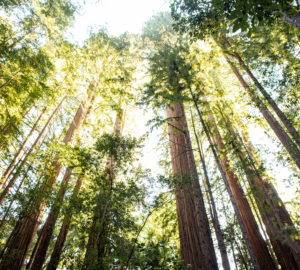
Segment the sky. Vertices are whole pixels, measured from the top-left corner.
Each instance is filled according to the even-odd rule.
[[[71,31],[74,40],[80,43],[84,40],[88,38],[90,29],[96,29],[100,26],[105,26],[110,34],[117,36],[127,31],[131,33],[140,33],[142,29],[144,22],[148,20],[151,16],[160,11],[165,11],[169,9],[168,0],[108,0],[88,1],[79,12],[76,17],[75,24]]]

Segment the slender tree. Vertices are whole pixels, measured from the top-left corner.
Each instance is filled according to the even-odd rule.
[[[55,226],[57,220],[59,215],[60,209],[64,199],[65,194],[67,190],[70,179],[71,178],[72,168],[68,167],[65,172],[64,177],[61,183],[58,193],[57,197],[54,202],[53,206],[52,206],[44,225],[39,235],[33,251],[31,255],[30,260],[27,265],[25,269],[41,269],[46,258],[46,253],[49,246],[50,242]],[[89,114],[92,108],[93,103],[95,96],[94,94],[90,101],[90,103],[87,112],[85,113],[83,125]]]
[[[260,111],[274,132],[291,157],[294,161],[299,169],[300,169],[300,151],[296,144],[294,143],[272,114],[267,107],[262,101],[255,93],[253,89],[249,86],[237,69],[232,61],[227,57],[225,57],[232,70],[257,107]]]
[[[19,149],[14,156],[12,160],[7,168],[4,173],[1,179],[0,188],[6,184],[6,180],[8,179],[13,168],[21,154],[24,149],[26,144],[31,137],[36,128],[40,121],[44,113],[46,112],[47,108],[48,107],[44,107],[38,118],[31,129],[29,133],[26,137]]]
[[[7,185],[4,189],[0,195],[0,205],[2,205],[7,195],[19,176],[20,170],[23,168],[32,152],[33,152],[35,148],[38,144],[45,133],[53,118],[54,117],[61,106],[62,105],[65,98],[64,97],[50,116],[47,121],[43,128],[34,142],[31,146],[29,150],[26,154],[24,158],[19,162],[18,166],[15,171],[11,178],[12,179],[7,179],[9,180]]]
[[[227,252],[225,244],[224,239],[219,220],[215,202],[212,192],[211,187],[210,180],[208,175],[207,168],[201,145],[196,131],[193,114],[191,110],[191,117],[194,134],[196,141],[201,162],[205,181],[207,187],[208,193],[209,204],[211,205],[211,217],[214,228],[222,260],[222,263],[224,270],[230,270],[230,266]]]
[[[71,210],[67,212],[63,220],[62,227],[61,225],[60,231],[54,246],[49,263],[48,262],[47,270],[53,270],[57,269],[57,268],[63,249],[69,229],[71,220],[72,219],[73,211],[71,207]],[[83,180],[83,178],[81,174],[77,179],[71,198],[71,202],[73,202],[77,200]]]
[[[57,178],[60,173],[61,167],[56,157],[50,168],[51,173],[45,176],[43,183],[38,187],[36,187],[37,191],[40,195],[40,198],[32,199],[30,202],[31,205],[27,211],[23,211],[12,233],[12,237],[8,241],[7,248],[0,264],[0,269],[18,269],[22,267],[27,254],[37,230],[39,224],[43,215],[48,197]],[[92,82],[89,88],[88,101],[81,103],[67,132],[63,140],[64,144],[70,144],[76,132],[80,126],[84,116],[87,104],[93,95],[93,91],[95,86],[95,82]]]

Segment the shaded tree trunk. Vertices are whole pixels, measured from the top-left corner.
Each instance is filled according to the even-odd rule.
[[[34,142],[31,146],[29,151],[26,154],[22,161],[20,161],[20,163],[14,174],[12,176],[4,190],[2,192],[0,196],[0,205],[2,205],[8,193],[18,178],[20,172],[23,167],[27,161],[27,160],[35,148],[36,146],[40,141],[42,137],[45,133],[51,121],[61,106],[65,98],[63,98],[59,104],[53,112],[47,121],[45,125]]]
[[[251,241],[246,230],[246,227],[243,220],[238,208],[237,204],[232,192],[229,184],[229,180],[227,179],[227,175],[224,168],[223,168],[217,153],[215,149],[215,147],[210,135],[208,128],[205,122],[204,121],[203,117],[198,105],[195,97],[191,89],[189,89],[191,96],[197,111],[204,131],[207,137],[210,147],[212,151],[219,170],[225,185],[227,191],[234,210],[236,216],[242,233],[243,238],[246,244],[254,269],[257,270],[261,269],[259,264]]]
[[[55,158],[49,171],[50,173],[46,175],[42,184],[37,190],[36,194],[38,197],[32,199],[30,207],[22,213],[14,230],[13,235],[10,239],[6,251],[0,264],[0,269],[21,269],[32,242],[37,230],[46,206],[47,201],[61,169],[58,158]],[[64,144],[69,144],[72,140],[76,132],[80,126],[83,119],[86,105],[85,103],[81,103],[67,132],[63,140]],[[90,101],[93,91],[89,91],[88,103]],[[92,82],[89,88],[95,86]]]
[[[218,269],[215,253],[211,237],[210,230],[200,186],[197,177],[197,173],[188,130],[185,115],[183,104],[176,103],[167,109],[167,116],[169,120],[168,124],[169,141],[170,145],[173,173],[178,182],[175,186],[175,192],[179,233],[180,239],[181,255],[184,265],[191,265],[190,269],[194,270],[199,269]]]
[[[248,85],[233,63],[230,61],[228,57],[225,57],[231,68],[234,73],[240,82],[251,98],[254,103],[260,111],[274,132],[294,161],[300,170],[300,151],[297,146],[291,139],[278,122],[266,106],[255,93],[253,89]]]
[[[5,171],[1,179],[0,188],[6,184],[6,181],[9,177],[14,166],[21,154],[26,144],[31,137],[36,128],[39,123],[39,122],[46,111],[47,109],[47,107],[45,107],[42,111],[38,118],[31,129],[29,133],[26,137],[21,146],[14,156],[14,157]]]
[[[227,252],[219,220],[213,195],[212,192],[210,182],[208,175],[205,159],[203,154],[202,147],[199,140],[198,135],[197,135],[192,112],[191,113],[191,117],[193,129],[197,144],[203,171],[206,184],[208,192],[209,197],[208,195],[209,202],[211,206],[211,217],[212,221],[215,231],[218,244],[222,260],[223,269],[226,270],[230,270],[230,266]]]
[[[49,263],[47,267],[47,270],[54,270],[57,268],[59,261],[63,248],[68,232],[73,213],[72,209],[66,213],[63,222],[53,250]],[[83,177],[79,176],[76,182],[71,199],[72,202],[76,201],[82,184]]]
[[[47,250],[54,230],[55,224],[57,220],[59,213],[61,203],[62,204],[63,200],[71,175],[72,170],[68,167],[66,170],[64,177],[60,186],[58,197],[51,208],[50,212],[40,233],[38,239],[36,243],[29,262],[26,267],[26,269],[41,269],[45,259]]]

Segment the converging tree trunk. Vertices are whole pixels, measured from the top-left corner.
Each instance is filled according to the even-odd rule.
[[[180,241],[181,254],[182,260],[185,266],[189,266],[189,269],[195,270],[199,269],[218,269],[214,248],[211,237],[211,234],[200,187],[197,177],[197,173],[188,130],[185,115],[183,104],[175,103],[167,110],[169,141],[170,146],[173,172],[175,179],[175,190],[177,213]]]
[[[225,172],[231,189],[244,223],[251,242],[257,258],[259,264],[262,269],[276,269],[275,263],[270,255],[266,244],[260,233],[256,222],[248,202],[240,185],[238,179],[233,172],[230,167],[225,148],[224,144],[213,116],[210,113],[208,116],[208,120],[211,126],[212,137],[221,156],[220,160]]]
[[[70,211],[67,212],[65,216],[58,236],[48,265],[46,270],[54,270],[57,268],[59,261],[63,248],[68,232],[73,213],[73,211],[71,207]],[[71,201],[73,202],[77,200],[78,196],[82,183],[83,177],[79,176],[77,180],[71,197]]]
[[[211,217],[214,228],[222,260],[222,263],[224,270],[230,270],[230,266],[228,258],[228,256],[225,244],[223,235],[220,224],[216,207],[214,199],[211,188],[210,181],[208,175],[206,164],[201,145],[196,131],[193,115],[191,111],[191,117],[193,129],[197,144],[203,171],[204,177],[206,183],[208,194],[209,204],[210,202],[211,208]]]
[[[6,181],[9,177],[13,169],[15,164],[20,156],[26,144],[31,137],[36,128],[47,109],[47,107],[45,107],[40,114],[38,118],[35,122],[29,133],[26,137],[19,149],[14,156],[14,157],[5,171],[1,179],[0,186],[1,189],[6,183]]]
[[[300,137],[299,133],[278,106],[277,104],[270,95],[264,88],[253,74],[248,65],[244,62],[242,58],[236,51],[232,51],[227,53],[235,57],[238,61],[240,66],[241,66],[251,79],[255,85],[259,90],[267,102],[277,115],[285,127],[300,148]],[[232,47],[229,41],[226,37],[223,37],[224,41],[228,46],[228,47]]]
[[[23,168],[27,161],[29,157],[33,151],[40,141],[42,137],[45,133],[53,118],[54,117],[61,106],[65,98],[63,98],[59,104],[53,112],[40,132],[38,136],[31,146],[29,150],[26,154],[24,158],[19,162],[18,166],[13,174],[11,179],[6,179],[9,180],[7,185],[2,192],[0,196],[0,205],[2,205],[7,195],[14,184],[18,178],[21,170]]]
[[[272,114],[268,109],[267,107],[255,93],[255,92],[246,82],[235,66],[232,61],[230,61],[228,57],[225,57],[231,68],[234,73],[240,82],[251,98],[254,103],[260,111],[274,132],[294,161],[300,170],[300,151],[297,146],[291,139],[275,118]]]
[[[63,202],[64,198],[71,175],[72,170],[68,167],[66,170],[65,174],[60,186],[57,198],[56,198],[45,223],[39,235],[38,239],[36,243],[29,262],[26,267],[26,269],[41,269],[46,258],[47,249],[48,249],[55,226],[56,222],[58,218],[61,206]],[[91,110],[95,94],[90,101],[89,107],[84,117],[84,122],[89,114]],[[83,121],[82,125],[84,125]]]
[[[36,193],[37,197],[32,199],[30,207],[23,211],[13,231],[13,235],[9,240],[7,247],[0,264],[0,270],[13,269],[21,269],[34,237],[44,212],[45,208],[53,187],[60,172],[61,168],[57,158],[55,158],[51,166],[47,175],[45,175],[43,183],[37,188]],[[70,144],[82,122],[86,108],[86,102],[82,102],[80,105],[68,130],[63,140],[64,144]],[[95,84],[94,82],[89,86],[88,104],[94,92],[89,88],[94,88]]]

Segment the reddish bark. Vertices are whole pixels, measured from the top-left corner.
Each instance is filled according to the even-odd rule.
[[[57,268],[59,261],[63,248],[68,232],[73,213],[72,208],[65,216],[58,236],[51,256],[50,261],[47,267],[47,270],[54,270]],[[75,201],[76,200],[80,190],[82,183],[82,176],[79,176],[75,185],[71,199],[71,201]]]
[[[59,214],[60,206],[62,204],[65,193],[66,192],[68,183],[71,177],[71,169],[68,167],[66,170],[65,174],[60,187],[58,197],[51,209],[49,214],[41,231],[39,235],[38,239],[36,243],[29,262],[26,267],[26,269],[41,269],[45,259],[47,250],[50,243],[51,239],[57,219]]]
[[[31,200],[31,207],[26,212],[24,211],[14,229],[13,235],[9,240],[6,251],[3,256],[0,266],[0,270],[13,269],[21,269],[34,237],[36,233],[45,209],[47,201],[61,169],[58,158],[55,158],[49,171],[54,173],[45,176],[44,181],[37,189],[37,193],[40,198],[35,198]],[[64,144],[69,144],[72,140],[76,132],[80,126],[84,116],[85,108],[85,103],[81,103],[67,132],[63,140]],[[90,101],[93,91],[89,92],[88,102]]]
[[[221,164],[224,170],[234,197],[238,208],[242,218],[254,251],[258,262],[262,270],[263,269],[276,269],[276,265],[269,253],[267,246],[259,231],[257,224],[253,215],[251,209],[242,189],[239,184],[239,181],[231,169],[229,163],[222,138],[219,132],[218,128],[212,115],[210,114],[208,117],[211,124],[212,128],[213,139],[218,150],[220,154],[220,158]]]
[[[168,128],[172,162],[173,173],[178,181],[176,185],[175,190],[177,213],[180,240],[181,254],[182,259],[185,266],[191,265],[190,269],[218,269],[208,221],[200,187],[197,177],[197,173],[189,135],[185,117],[184,108],[182,104],[175,103],[167,111],[167,116],[169,120],[169,126]]]
[[[206,164],[202,149],[196,130],[194,122],[194,120],[192,112],[191,113],[191,117],[194,134],[197,144],[201,162],[203,170],[204,178],[206,183],[208,194],[208,199],[210,207],[210,213],[212,222],[214,227],[217,240],[222,260],[223,269],[226,270],[230,270],[230,266],[227,252],[225,244],[224,239],[219,220],[215,203],[211,188],[210,181],[208,175]]]

